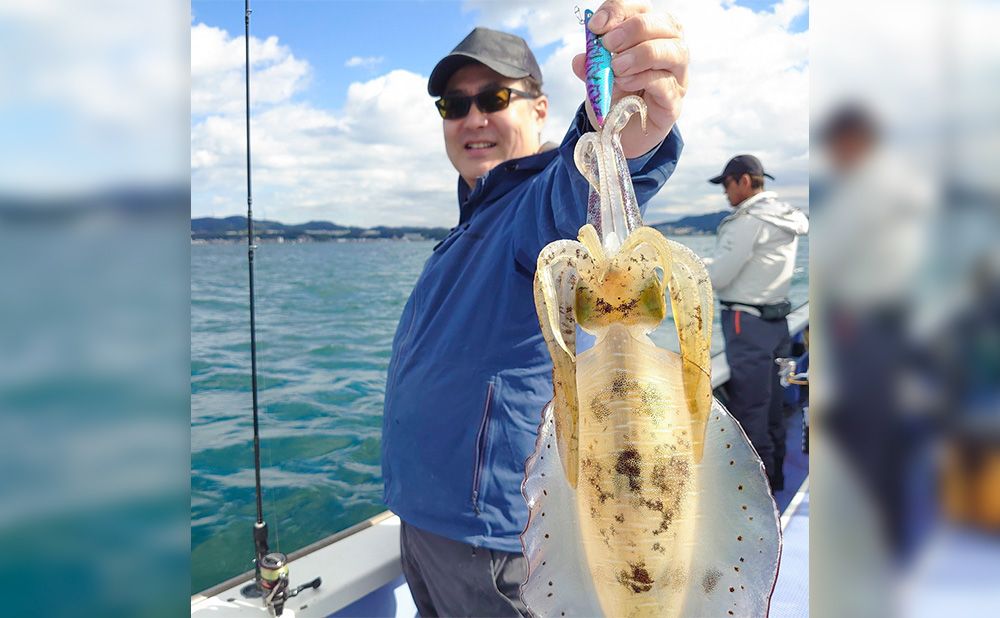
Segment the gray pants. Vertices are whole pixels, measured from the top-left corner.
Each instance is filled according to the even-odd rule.
[[[729,396],[728,409],[741,425],[764,464],[772,489],[776,492],[784,487],[782,467],[785,453],[786,430],[783,409],[784,392],[780,385],[777,366],[774,361],[777,357],[787,357],[790,353],[790,339],[786,319],[766,321],[747,313],[724,309],[720,315],[726,347],[725,351],[731,374],[726,390]]]
[[[528,616],[527,611],[519,595],[519,587],[526,577],[527,567],[524,555],[475,547],[421,530],[402,522],[400,533],[402,569],[421,618],[444,617],[513,617]]]

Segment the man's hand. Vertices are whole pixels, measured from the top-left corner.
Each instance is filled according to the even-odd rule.
[[[664,12],[654,12],[648,1],[606,0],[595,13],[588,24],[595,34],[602,35],[605,47],[613,53],[612,67],[614,75],[613,103],[628,95],[635,94],[642,97],[648,107],[647,134],[643,133],[638,117],[634,117],[622,132],[621,141],[625,157],[632,158],[643,155],[659,144],[667,136],[680,114],[683,98],[687,89],[688,49],[684,41],[682,27],[672,16]],[[572,61],[573,70],[581,80],[585,80],[585,54],[578,54]],[[585,106],[592,126],[597,127],[596,118],[588,102]]]

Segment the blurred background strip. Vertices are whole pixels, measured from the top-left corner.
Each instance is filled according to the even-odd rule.
[[[814,616],[977,616],[994,614],[1000,597],[995,580],[1000,567],[1000,315],[1000,180],[994,171],[1000,161],[1000,81],[1000,48],[988,25],[1000,17],[1000,5],[972,0],[920,3],[813,0],[810,4],[812,34],[811,139],[811,292],[814,302],[811,396],[812,438],[811,608]]]
[[[189,591],[189,274],[189,13],[187,4],[163,0],[136,3],[123,0],[15,2],[0,3],[0,348],[0,547],[5,548],[0,577],[8,584],[0,614],[8,616],[176,616],[185,613]]]

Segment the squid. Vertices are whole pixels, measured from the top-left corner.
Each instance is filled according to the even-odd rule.
[[[640,97],[625,96],[598,117],[598,129],[579,138],[574,163],[590,185],[587,220],[576,240],[558,240],[547,245],[538,257],[533,289],[538,318],[553,364],[553,398],[543,409],[534,453],[528,458],[522,490],[530,514],[521,541],[529,568],[520,596],[534,616],[674,617],[679,616],[766,616],[776,579],[781,546],[779,518],[761,462],[738,423],[712,395],[710,345],[714,303],[710,281],[702,261],[690,250],[643,225],[619,135],[636,113],[645,131],[646,106]],[[667,296],[681,353],[658,348],[648,336],[668,317]],[[577,350],[577,328],[596,337],[588,350]],[[592,45],[601,43],[588,31],[588,64]]]

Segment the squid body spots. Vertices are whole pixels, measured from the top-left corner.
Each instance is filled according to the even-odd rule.
[[[608,499],[613,497],[612,492],[606,491],[602,483],[603,477],[603,469],[600,463],[589,457],[586,457],[581,460],[581,471],[586,482],[590,485],[593,490],[593,496],[602,506]],[[596,505],[592,502],[590,506],[592,515],[597,512]]]
[[[711,567],[705,571],[703,575],[701,584],[704,591],[707,594],[711,593],[717,585],[722,575],[720,571]]]
[[[592,414],[599,421],[605,421],[612,415],[612,409],[609,402],[606,397],[599,393],[592,400],[589,407]]]
[[[666,401],[664,397],[655,387],[643,384],[623,370],[619,370],[614,373],[606,387],[599,391],[590,398],[589,409],[592,416],[600,422],[605,422],[621,406],[626,406],[630,414],[659,419],[665,414],[666,406]]]
[[[628,569],[624,569],[618,572],[617,581],[625,587],[629,589],[634,593],[643,593],[648,592],[652,589],[654,581],[646,568],[645,562],[640,562],[636,563],[628,563]]]
[[[640,453],[634,448],[626,448],[619,453],[617,460],[615,469],[617,473],[626,477],[628,481],[628,487],[630,491],[638,493],[642,488],[641,480],[642,466],[642,458]]]
[[[653,466],[651,474],[651,482],[658,491],[662,499],[649,500],[645,503],[648,508],[661,512],[662,518],[659,528],[653,531],[653,534],[667,532],[673,520],[681,511],[684,494],[689,484],[691,471],[690,463],[686,457],[679,455],[671,455]]]

